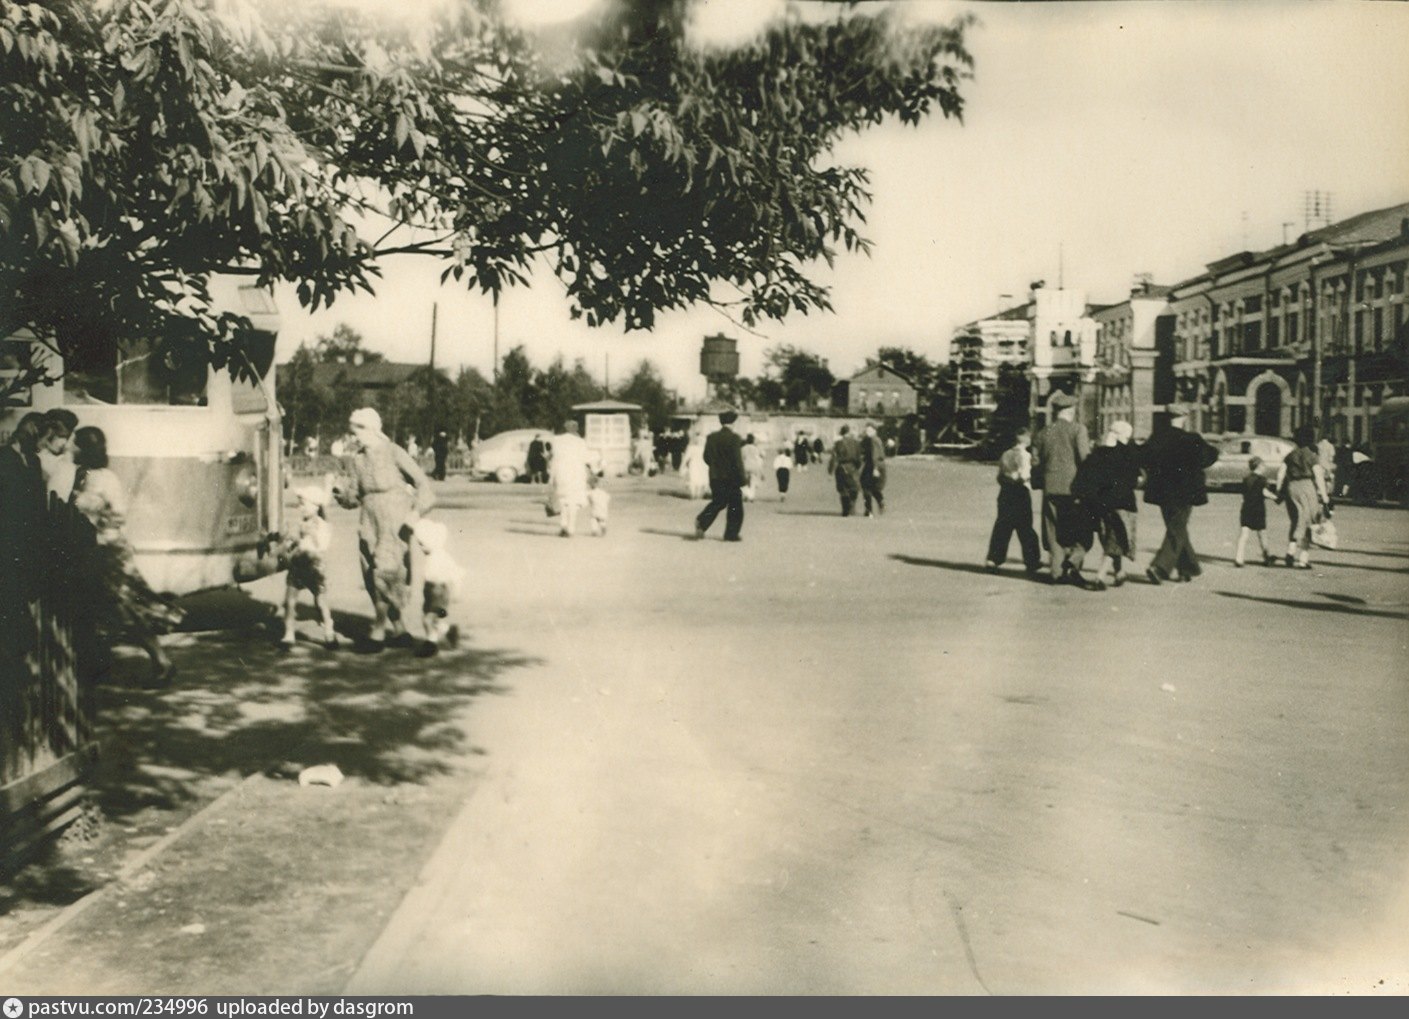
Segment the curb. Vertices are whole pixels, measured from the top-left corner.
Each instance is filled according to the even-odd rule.
[[[67,905],[54,917],[29,934],[24,940],[0,957],[0,977],[9,972],[29,954],[94,906],[108,897],[138,874],[163,852],[197,825],[217,812],[239,792],[256,779],[263,777],[263,772],[254,772],[224,792],[141,852],[118,871],[114,878],[99,888]]]

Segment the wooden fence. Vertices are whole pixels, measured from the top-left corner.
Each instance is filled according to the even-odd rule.
[[[93,699],[90,685],[81,681],[75,653],[74,623],[61,569],[44,579],[41,596],[29,604],[0,607],[0,874],[10,873],[22,866],[43,844],[80,816],[84,779],[97,753],[93,733]],[[67,505],[55,504],[52,520],[59,535],[76,534],[75,511]]]

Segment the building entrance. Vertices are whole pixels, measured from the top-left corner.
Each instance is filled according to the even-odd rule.
[[[1254,432],[1259,435],[1280,436],[1282,432],[1282,396],[1281,387],[1271,382],[1259,386],[1255,392],[1254,415]]]

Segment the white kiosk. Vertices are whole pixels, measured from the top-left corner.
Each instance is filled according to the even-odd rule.
[[[640,405],[607,399],[572,406],[574,413],[582,415],[584,441],[596,457],[603,471],[609,476],[621,476],[628,473],[632,459],[632,432],[630,415],[642,411]]]

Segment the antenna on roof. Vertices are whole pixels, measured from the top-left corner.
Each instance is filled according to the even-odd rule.
[[[1061,290],[1064,288],[1064,255],[1063,244],[1059,242],[1058,289]]]
[[[1333,221],[1332,201],[1333,195],[1330,191],[1311,190],[1304,192],[1304,215],[1305,229],[1309,232],[1312,228],[1313,223],[1324,226],[1329,225]]]

